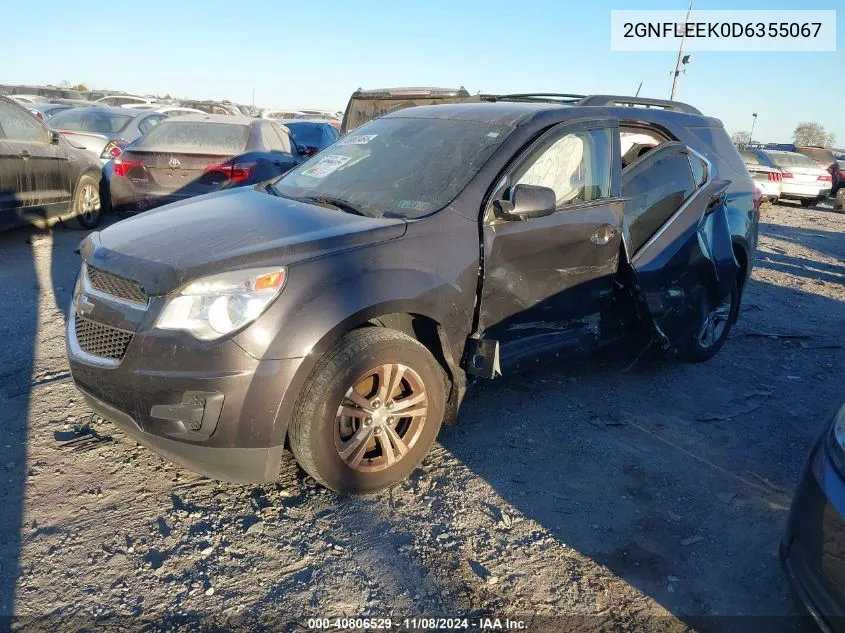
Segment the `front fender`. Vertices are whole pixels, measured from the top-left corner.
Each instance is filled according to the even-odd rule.
[[[287,284],[279,298],[258,321],[234,339],[249,354],[259,359],[288,359],[322,355],[343,334],[373,318],[390,313],[417,314],[431,319],[444,328],[451,351],[459,358],[459,348],[471,329],[474,294],[469,296],[461,290],[461,284],[443,277],[433,271],[406,267],[384,266],[369,260],[373,257],[390,261],[389,256],[373,253],[353,258],[347,252],[294,265],[289,268]]]

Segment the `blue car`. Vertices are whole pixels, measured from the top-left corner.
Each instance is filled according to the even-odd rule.
[[[781,545],[781,558],[790,583],[796,595],[824,631],[831,632],[845,631],[845,517],[845,422],[845,401],[832,417],[819,439],[815,443],[798,485],[791,507],[786,533]]]

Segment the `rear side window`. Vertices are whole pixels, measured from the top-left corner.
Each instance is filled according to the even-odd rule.
[[[622,186],[622,193],[625,199],[624,217],[630,243],[631,253],[635,253],[656,233],[683,204],[696,188],[687,154],[680,151],[672,151],[635,165],[623,173]]]
[[[557,207],[610,197],[611,151],[611,129],[595,129],[560,134],[552,131],[535,152],[526,165],[518,170],[514,183],[549,187],[555,191]]]
[[[47,134],[44,128],[33,116],[5,103],[0,102],[0,138],[5,138],[12,141],[34,142],[47,143]]]
[[[98,133],[117,133],[123,130],[133,117],[132,113],[127,115],[82,107],[84,108],[74,108],[57,114],[51,120],[51,127],[63,130]]]
[[[167,120],[158,125],[134,143],[134,148],[143,151],[154,151],[178,153],[196,153],[222,155],[232,155],[241,153],[245,150],[249,136],[249,127],[245,125],[207,122],[189,122],[174,120]]]
[[[696,188],[701,186],[707,179],[707,165],[697,156],[690,154],[688,156],[693,175],[694,181]]]

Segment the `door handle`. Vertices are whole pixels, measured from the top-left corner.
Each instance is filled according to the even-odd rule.
[[[590,239],[595,245],[604,245],[608,243],[618,234],[619,230],[608,224],[604,224],[594,233],[592,235]]]
[[[31,156],[30,152],[26,150],[22,150],[19,154],[20,157],[26,160],[27,159],[31,158]]]

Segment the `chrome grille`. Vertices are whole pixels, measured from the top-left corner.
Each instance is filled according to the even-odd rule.
[[[91,355],[118,361],[122,359],[133,336],[133,332],[123,330],[98,323],[77,315],[75,319],[75,335],[80,349]]]
[[[102,270],[89,265],[87,268],[87,275],[91,287],[103,293],[140,304],[146,304],[148,299],[140,283],[134,280],[128,279]]]

